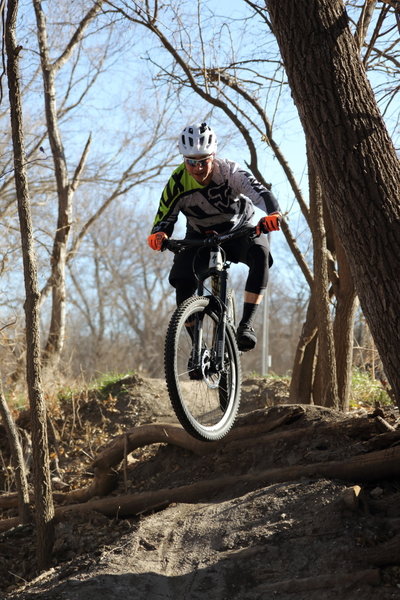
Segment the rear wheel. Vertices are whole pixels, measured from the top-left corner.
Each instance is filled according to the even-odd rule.
[[[241,366],[234,331],[230,325],[226,325],[225,357],[222,371],[216,368],[215,335],[219,322],[218,316],[208,297],[191,297],[180,305],[172,316],[167,333],[165,348],[165,374],[171,402],[177,416],[182,425],[190,434],[199,439],[213,441],[220,439],[227,434],[234,422],[239,408],[241,388]],[[193,327],[197,327],[198,337],[198,351],[193,355]]]

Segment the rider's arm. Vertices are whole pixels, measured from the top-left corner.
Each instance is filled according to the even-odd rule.
[[[158,211],[155,218],[152,229],[152,233],[162,231],[171,236],[182,205],[181,200],[197,190],[202,188],[201,184],[197,183],[188,173],[183,162],[172,174],[167,183],[162,193]]]
[[[254,176],[240,167],[237,163],[233,163],[233,166],[231,170],[231,175],[237,192],[246,196],[253,202],[253,204],[269,215],[279,213],[281,216],[281,211],[277,200],[272,191],[256,180]]]
[[[161,197],[158,210],[151,230],[151,234],[159,232],[163,232],[170,236],[171,236],[176,222],[178,218],[179,210],[177,210],[176,202],[172,203],[167,203],[165,193],[166,188],[165,188]]]

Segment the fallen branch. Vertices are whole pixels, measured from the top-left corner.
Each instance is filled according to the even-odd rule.
[[[380,427],[383,432],[391,431],[392,432],[396,431],[396,428],[387,422],[382,416],[378,415],[375,417]]]
[[[16,482],[17,494],[16,494],[20,516],[23,523],[29,523],[31,519],[31,513],[29,503],[29,494],[26,470],[21,443],[13,417],[4,395],[2,383],[0,378],[0,414],[3,420],[7,434],[10,447],[12,461]]]
[[[297,440],[312,439],[315,434],[328,436],[331,435],[339,435],[342,439],[346,437],[351,438],[360,438],[365,439],[372,436],[376,439],[386,434],[377,435],[376,422],[366,417],[356,418],[352,418],[332,423],[315,423],[302,427],[281,431],[281,430],[256,437],[251,435],[246,441],[246,447],[261,444],[281,442],[287,442],[293,445]],[[382,448],[392,445],[389,437],[387,443],[383,442],[380,446]],[[241,442],[230,441],[230,448],[233,448]],[[359,452],[365,452],[364,445]]]
[[[400,446],[379,451],[365,455],[357,456],[345,461],[335,461],[270,469],[255,473],[221,478],[198,482],[194,484],[175,488],[95,500],[82,504],[60,508],[65,511],[72,510],[83,511],[98,510],[104,514],[112,516],[120,516],[132,515],[146,511],[149,507],[167,504],[171,502],[195,502],[225,490],[231,490],[236,486],[242,484],[250,489],[275,483],[299,480],[305,477],[315,479],[323,477],[337,479],[345,481],[373,481],[384,479],[397,478],[400,474]]]

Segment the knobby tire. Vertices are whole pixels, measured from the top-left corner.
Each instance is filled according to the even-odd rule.
[[[164,359],[166,381],[172,406],[178,419],[185,430],[196,438],[205,441],[215,441],[224,437],[232,427],[239,410],[241,390],[241,373],[240,356],[237,346],[234,329],[227,323],[226,328],[225,355],[225,368],[220,374],[212,371],[213,344],[219,316],[209,297],[194,296],[182,303],[175,311],[170,321],[166,337]],[[200,319],[202,326],[202,337],[201,366],[196,369],[188,369],[192,348],[192,339],[185,324],[193,322],[196,318]]]

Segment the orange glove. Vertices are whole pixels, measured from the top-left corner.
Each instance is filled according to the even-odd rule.
[[[258,237],[262,233],[267,233],[272,231],[276,231],[280,230],[280,226],[281,214],[279,213],[275,213],[261,218],[256,226],[256,233]]]
[[[163,242],[169,237],[163,232],[155,232],[157,233],[150,234],[147,239],[147,242],[150,247],[151,248],[156,251],[160,251],[162,250]]]

